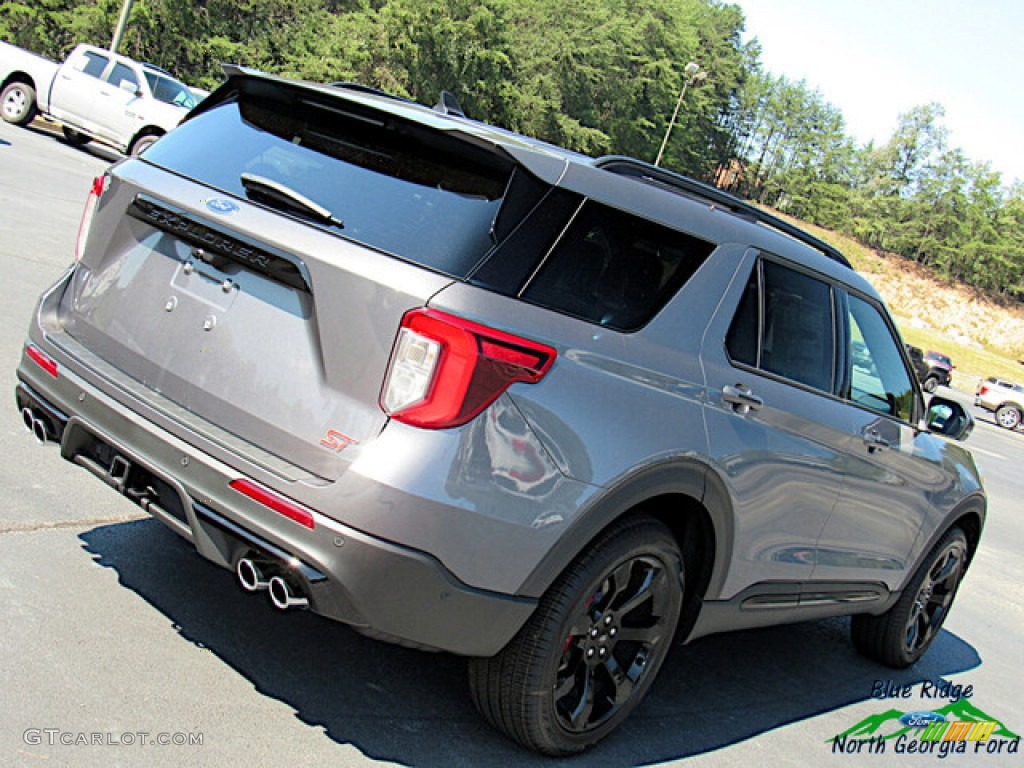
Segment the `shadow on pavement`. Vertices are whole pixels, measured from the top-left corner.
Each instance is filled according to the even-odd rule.
[[[333,741],[354,745],[369,757],[411,765],[558,765],[564,763],[531,755],[494,731],[478,716],[469,699],[464,660],[450,655],[418,652],[366,639],[344,626],[307,613],[279,613],[265,597],[243,594],[232,574],[201,559],[188,544],[154,520],[143,520],[98,527],[79,536],[98,564],[116,570],[120,582],[162,612],[185,639],[213,653],[254,684],[260,693],[289,704],[303,722],[322,728]],[[587,763],[608,766],[641,765],[708,752],[747,739],[780,726],[867,699],[875,679],[894,679],[898,684],[937,679],[980,665],[975,649],[945,630],[925,658],[912,669],[896,673],[856,655],[848,639],[848,620],[839,619],[714,636],[674,650],[646,701],[619,731],[588,754]],[[822,742],[835,734],[821,733]]]
[[[38,118],[23,129],[39,135],[54,138],[57,142],[71,148],[91,155],[101,160],[112,163],[122,159],[123,155],[113,148],[91,141],[85,144],[74,144],[70,142],[63,136],[61,128],[55,124]]]

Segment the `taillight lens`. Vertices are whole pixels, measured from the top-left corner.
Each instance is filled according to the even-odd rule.
[[[408,312],[403,318],[380,399],[381,406],[391,417],[399,421],[424,428],[448,428],[467,423],[493,402],[512,384],[518,382],[536,383],[545,375],[555,360],[556,351],[550,347],[434,310],[421,309]]]
[[[94,178],[84,209],[77,237],[74,256],[76,262],[81,261],[97,204],[109,185],[110,175],[104,174]]]
[[[990,388],[986,385],[981,385],[980,390],[979,388],[978,394],[979,396],[983,396],[987,394]]]

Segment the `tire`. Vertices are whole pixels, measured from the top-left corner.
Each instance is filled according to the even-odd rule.
[[[965,534],[958,528],[951,528],[933,548],[917,570],[898,601],[884,614],[877,616],[863,614],[854,616],[851,622],[851,634],[854,645],[859,652],[868,657],[894,668],[906,668],[915,663],[928,649],[939,633],[952,604],[965,571],[969,551]]]
[[[620,521],[597,538],[563,573],[542,598],[536,611],[508,646],[492,658],[470,659],[469,678],[472,698],[480,713],[495,727],[528,748],[554,757],[580,752],[609,734],[635,709],[651,685],[670,648],[683,602],[683,563],[679,548],[668,528],[648,516],[635,516]]]
[[[928,393],[934,393],[938,387],[938,380],[934,377],[929,376],[925,379],[923,383],[923,389]]]
[[[61,128],[66,141],[73,146],[78,147],[86,145],[91,141],[91,137],[77,131],[65,126]]]
[[[133,157],[138,157],[146,149],[159,139],[161,135],[149,134],[145,134],[135,138],[129,148],[129,154]]]
[[[995,420],[998,425],[1004,428],[1011,430],[1015,429],[1021,422],[1022,416],[1021,412],[1016,406],[1009,404],[1002,404],[995,412]]]
[[[10,82],[0,94],[0,111],[5,122],[20,126],[24,126],[31,122],[37,114],[36,97],[35,89],[31,85],[21,82]]]

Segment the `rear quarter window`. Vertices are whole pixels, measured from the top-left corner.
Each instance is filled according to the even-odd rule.
[[[566,232],[520,293],[524,300],[619,331],[634,331],[645,325],[701,266],[714,249],[714,244],[593,201],[587,201]]]

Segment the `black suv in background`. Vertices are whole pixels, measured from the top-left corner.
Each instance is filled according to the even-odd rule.
[[[950,386],[952,373],[955,367],[949,357],[941,353],[930,350],[926,353],[916,346],[905,344],[907,353],[919,381],[926,392],[933,393],[940,386]]]
[[[955,367],[950,358],[942,353],[930,350],[924,353],[924,361],[928,368],[927,372],[922,380],[922,385],[926,392],[934,392],[938,386],[950,386],[952,374]]]
[[[896,328],[878,295],[835,248],[715,188],[627,157],[589,158],[477,122],[357,88],[321,86],[231,67],[228,79],[174,131],[94,181],[73,264],[41,298],[18,369],[17,401],[27,428],[191,542],[200,554],[235,574],[242,588],[284,610],[309,609],[382,640],[467,656],[472,699],[486,720],[530,749],[557,756],[581,751],[615,730],[641,701],[673,645],[721,631],[850,614],[853,646],[894,668],[913,665],[935,640],[980,541],[987,502],[972,455],[960,445],[974,424],[960,405],[936,396],[927,407]],[[324,657],[324,667],[359,661]]]

